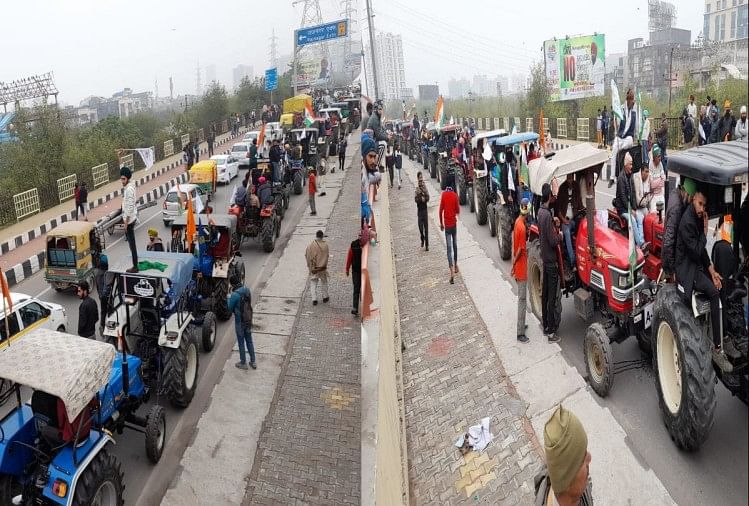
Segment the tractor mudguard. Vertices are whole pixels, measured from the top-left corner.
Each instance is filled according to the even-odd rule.
[[[30,447],[13,443],[17,441],[32,446],[37,435],[33,412],[29,404],[23,404],[2,421],[2,432],[4,436],[0,444],[0,473],[8,475],[21,476],[25,468],[34,458],[34,454]]]
[[[95,424],[99,425],[99,420],[110,420],[113,413],[119,409],[121,401],[126,397],[120,394],[124,391],[123,386],[122,363],[123,354],[118,352],[113,362],[112,369],[108,383],[99,392],[99,397],[100,407],[95,417]],[[145,386],[139,373],[142,362],[140,358],[135,355],[128,354],[127,359],[128,378],[129,386],[127,393],[127,397],[132,397],[141,398],[144,394],[145,390]]]
[[[176,349],[180,347],[180,343],[185,333],[186,329],[193,321],[193,316],[188,312],[181,313],[182,322],[182,326],[179,325],[180,313],[175,313],[170,316],[160,330],[158,341],[159,346]],[[168,340],[167,335],[171,333],[176,333],[176,338]]]
[[[268,205],[261,209],[260,214],[261,217],[269,217],[272,215],[273,211],[273,205]]]

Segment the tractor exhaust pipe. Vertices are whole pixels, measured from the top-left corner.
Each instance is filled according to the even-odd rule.
[[[123,391],[126,399],[129,395],[129,371],[127,357],[126,347],[121,332],[118,332],[118,345],[120,348],[122,355],[122,359],[121,363],[123,383]]]
[[[593,210],[595,205],[595,196],[586,195],[586,209],[587,231],[588,245],[591,256],[595,256],[595,237],[594,233],[595,217]]]

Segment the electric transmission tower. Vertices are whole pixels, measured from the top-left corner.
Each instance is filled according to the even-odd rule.
[[[196,95],[200,96],[202,93],[201,72],[199,63],[199,59],[196,68]]]
[[[301,25],[300,23],[300,28],[311,26],[321,25],[323,23],[323,19],[321,10],[319,0],[293,0],[291,5],[295,6],[300,4],[304,4]],[[328,48],[327,43],[322,43],[320,53],[321,57],[328,58]]]
[[[277,67],[277,37],[275,34],[275,29],[273,29],[270,39],[269,58],[270,68],[274,68]]]
[[[344,61],[347,65],[352,53],[352,42],[354,35],[357,31],[356,29],[357,19],[357,9],[353,7],[353,0],[341,0],[340,4],[342,8],[341,17],[344,19],[348,20],[348,35],[344,40],[343,44],[344,50]],[[356,51],[361,51],[358,47]],[[352,69],[352,79],[354,73]]]

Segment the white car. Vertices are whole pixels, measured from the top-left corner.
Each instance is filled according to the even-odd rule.
[[[237,159],[239,166],[243,166],[250,167],[250,144],[244,142],[234,143],[231,150],[230,155]]]
[[[26,294],[11,292],[12,312],[7,309],[0,315],[0,350],[24,334],[35,328],[42,328],[66,332],[68,328],[68,322],[64,306],[57,304],[39,300]],[[6,333],[6,317],[10,336],[10,341]]]
[[[252,131],[245,134],[243,139],[242,142],[244,142],[250,145],[259,138],[259,131]]]
[[[192,200],[193,210],[197,213],[201,213],[205,208],[207,196],[197,185],[188,183],[175,186],[171,188],[165,197],[163,205],[162,214],[164,225],[168,227],[176,216],[184,212],[187,207],[187,194]]]
[[[217,162],[217,182],[228,184],[233,178],[238,176],[239,170],[239,160],[232,155],[215,155],[210,158]]]

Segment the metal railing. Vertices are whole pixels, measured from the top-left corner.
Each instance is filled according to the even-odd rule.
[[[109,172],[109,168],[107,163],[104,163],[91,168],[93,184],[94,188],[98,188],[98,187],[108,183],[110,179]]]
[[[509,117],[503,117],[503,129],[504,129],[509,132],[510,130]]]
[[[568,138],[567,137],[567,119],[565,118],[557,118],[557,128],[556,137],[564,139]]]
[[[590,141],[589,128],[589,122],[588,118],[577,118],[577,141]]]
[[[533,132],[533,122],[534,122],[533,118],[526,118],[526,132]]]
[[[13,198],[14,205],[17,221],[18,221],[27,216],[40,212],[40,202],[37,188],[34,188],[14,195]]]
[[[59,202],[61,203],[73,197],[74,195],[74,188],[77,181],[77,174],[73,174],[62,178],[57,179],[57,185]]]
[[[119,158],[119,164],[120,168],[125,166],[131,168],[129,169],[134,170],[134,158],[133,153],[127,153],[129,154],[121,155]]]

